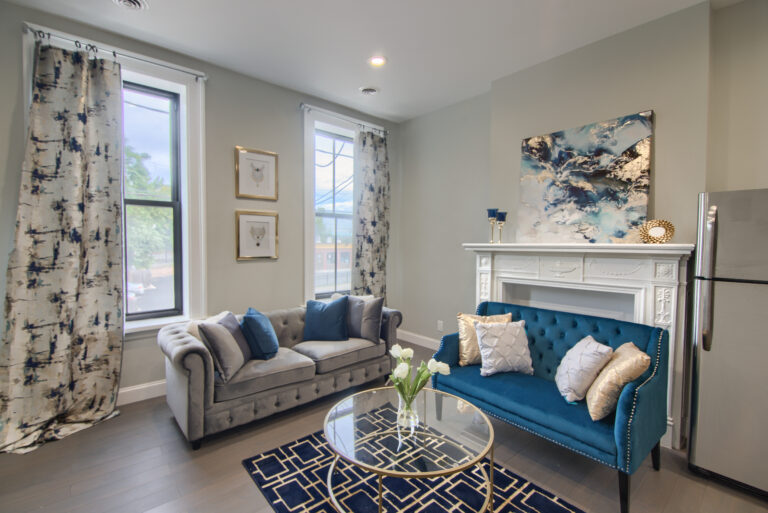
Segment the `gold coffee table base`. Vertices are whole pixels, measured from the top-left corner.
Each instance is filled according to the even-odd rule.
[[[492,445],[488,453],[490,462],[490,477],[483,467],[483,459],[473,464],[478,468],[486,483],[487,488],[486,499],[479,511],[482,512],[488,511],[493,512],[493,492],[494,488],[493,479],[494,463],[493,448]],[[329,468],[327,479],[327,488],[330,500],[335,509],[340,513],[355,513],[345,511],[337,500],[333,489],[332,480],[333,474],[341,457],[338,453],[333,462]],[[378,512],[383,513],[383,479],[387,474],[376,472],[366,469],[378,475]],[[408,479],[415,479],[428,478],[453,475],[464,470],[469,467],[464,466],[445,473],[438,474],[428,473],[423,476],[419,476],[401,477]],[[360,466],[356,465],[360,468],[365,468]]]

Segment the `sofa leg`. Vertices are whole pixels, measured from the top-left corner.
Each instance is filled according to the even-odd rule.
[[[202,440],[203,439],[199,439],[191,442],[191,446],[194,451],[196,451],[200,449],[201,448]]]
[[[621,513],[629,513],[629,499],[630,479],[630,475],[621,471],[618,471],[619,482],[620,502],[620,509]]]
[[[660,440],[654,447],[651,452],[653,469],[659,472],[660,468]]]
[[[443,395],[439,393],[435,394],[434,393],[435,399],[436,418],[438,421],[442,420]]]

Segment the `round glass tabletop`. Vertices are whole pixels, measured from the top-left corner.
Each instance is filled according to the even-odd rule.
[[[451,394],[424,388],[414,401],[419,423],[406,426],[399,425],[397,420],[398,394],[392,386],[359,392],[343,399],[332,408],[325,419],[324,430],[327,441],[335,452],[345,460],[379,474],[401,477],[427,477],[452,473],[475,464],[489,452],[493,442],[493,429],[486,415],[473,405]]]

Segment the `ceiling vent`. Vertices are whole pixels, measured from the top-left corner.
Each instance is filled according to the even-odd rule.
[[[360,92],[364,95],[370,96],[374,95],[378,93],[378,89],[377,89],[373,87],[360,87]]]
[[[149,6],[146,0],[113,0],[113,3],[121,7],[134,11],[147,10]]]

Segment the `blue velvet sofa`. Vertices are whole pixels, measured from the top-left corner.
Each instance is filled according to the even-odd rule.
[[[482,378],[479,365],[462,367],[458,365],[459,334],[445,335],[434,358],[451,366],[450,375],[433,375],[433,387],[458,396],[476,405],[490,415],[618,470],[621,512],[628,513],[629,476],[636,471],[650,452],[654,469],[659,470],[660,440],[667,428],[668,332],[659,328],[622,321],[495,302],[483,302],[478,306],[477,315],[497,315],[511,312],[513,321],[524,320],[535,374],[501,373]],[[625,386],[621,393],[615,413],[597,422],[591,420],[585,402],[581,401],[574,405],[566,402],[557,389],[554,379],[558,365],[568,350],[588,334],[615,349],[629,340],[652,358],[649,369],[639,378]]]

